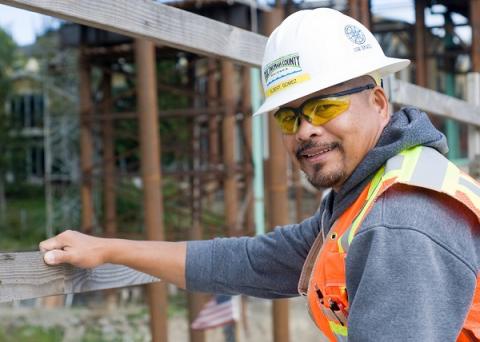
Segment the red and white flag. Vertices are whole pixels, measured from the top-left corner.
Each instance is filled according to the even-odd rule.
[[[203,330],[218,327],[233,322],[238,321],[240,317],[240,296],[215,295],[210,301],[206,303],[196,318],[191,325],[192,329],[199,330]]]

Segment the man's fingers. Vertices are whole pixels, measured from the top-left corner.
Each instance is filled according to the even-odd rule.
[[[40,251],[44,252],[55,249],[61,249],[64,247],[62,243],[59,241],[57,237],[54,237],[47,240],[43,241],[39,244],[39,247]]]
[[[69,237],[70,237],[72,233],[70,230],[67,230],[62,233],[56,236],[46,240],[42,241],[39,245],[39,247],[40,251],[45,252],[51,250],[57,249],[61,249],[66,248],[68,244],[70,239]]]
[[[49,265],[56,265],[64,263],[68,263],[70,258],[68,252],[61,250],[56,249],[58,250],[52,250],[45,253],[44,258],[45,263]]]

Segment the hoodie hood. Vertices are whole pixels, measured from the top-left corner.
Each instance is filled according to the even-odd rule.
[[[400,152],[405,149],[419,145],[427,146],[435,149],[444,155],[448,152],[448,148],[445,136],[435,128],[425,113],[416,108],[410,107],[406,107],[393,114],[389,122],[383,131],[375,147],[370,150],[343,185],[338,192],[331,191],[322,202],[320,209],[322,213],[323,217],[322,221],[327,231],[338,217],[352,204],[375,173],[386,161]]]

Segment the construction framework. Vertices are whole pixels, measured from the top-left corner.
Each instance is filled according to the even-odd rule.
[[[135,4],[110,0],[99,2],[93,0],[60,2],[24,0],[0,0],[1,3],[61,18],[85,25],[124,34],[135,38],[134,53],[138,68],[137,77],[138,104],[137,113],[125,113],[114,117],[112,108],[111,78],[105,73],[102,85],[102,128],[104,181],[105,235],[114,236],[117,230],[115,201],[113,141],[113,120],[123,117],[138,117],[140,129],[141,166],[146,234],[149,239],[164,239],[163,202],[161,190],[162,177],[160,167],[160,137],[158,133],[158,106],[156,94],[155,45],[167,46],[209,57],[208,67],[215,69],[216,61],[221,59],[219,71],[222,80],[221,93],[216,92],[215,82],[209,79],[207,105],[218,114],[217,95],[222,98],[222,135],[223,139],[222,160],[225,168],[222,173],[225,196],[225,215],[227,227],[232,227],[231,235],[237,235],[238,190],[235,160],[235,129],[236,103],[234,85],[234,62],[246,67],[259,67],[266,41],[266,37],[165,5],[145,0]],[[480,57],[480,0],[470,0],[470,11],[473,36],[471,54],[474,72],[468,78],[470,95],[468,102],[390,78],[387,85],[392,103],[417,106],[432,114],[464,122],[469,125],[469,152],[472,157],[480,154],[478,127],[480,127],[479,87]],[[72,279],[72,271],[82,282],[86,275],[78,270],[41,266],[39,254],[28,255],[11,253],[0,255],[0,301],[72,292],[72,286],[43,286],[43,282],[25,276],[25,260],[31,260],[28,264],[39,268],[38,273],[43,280],[42,272],[50,272],[55,279]],[[93,186],[94,154],[94,138],[92,131],[94,113],[90,86],[91,72],[87,52],[83,49],[80,60],[80,129],[82,182],[81,186],[82,230],[91,233],[95,226]],[[278,214],[269,216],[269,226],[288,224],[287,179],[287,157],[281,147],[279,132],[270,125],[269,136],[270,157],[268,167],[268,212]],[[130,272],[129,281],[107,285],[110,287],[148,283],[153,341],[166,341],[166,295],[163,283],[150,283],[156,279]],[[426,86],[424,19],[422,14],[427,0],[416,1],[417,21],[415,31],[416,81],[421,86]],[[199,164],[197,159],[191,174],[192,190],[192,219],[194,223],[190,237],[196,239],[202,236],[199,216]],[[275,341],[288,341],[288,308],[286,302],[280,301],[274,307]],[[350,13],[371,28],[371,18],[368,0],[350,1]],[[269,33],[286,16],[281,7],[275,7],[267,14],[265,20],[265,34]],[[199,309],[203,298],[192,297],[190,304],[192,316]],[[26,295],[13,287],[20,279],[29,287]],[[199,126],[193,125],[194,150],[198,151]],[[198,110],[195,121],[210,117],[207,110]],[[246,112],[251,108],[247,96],[243,96],[242,106]],[[214,160],[220,160],[220,149],[209,156]],[[98,274],[93,271],[88,281],[95,284]],[[191,334],[193,341],[201,341],[204,336]],[[215,119],[207,119],[211,127],[217,125]],[[81,291],[98,287],[85,285]],[[113,272],[125,272],[124,268],[119,267]],[[246,86],[242,91],[248,94],[250,89]],[[250,125],[247,119],[244,124],[248,129]],[[244,71],[244,80],[249,79]]]

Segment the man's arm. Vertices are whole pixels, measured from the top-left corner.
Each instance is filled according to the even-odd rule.
[[[301,224],[279,227],[267,234],[255,237],[221,238],[208,241],[190,241],[187,246],[186,281],[187,290],[229,294],[244,294],[264,298],[280,298],[298,296],[298,283],[303,264],[316,235],[314,224],[315,220],[312,218]]]
[[[147,241],[135,241],[99,238],[86,235],[73,231],[67,231],[40,244],[40,250],[49,252],[44,255],[47,264],[69,263],[81,268],[90,268],[105,263],[122,264],[155,276],[189,290],[216,293],[238,293],[267,298],[289,297],[297,295],[297,285],[303,263],[314,240],[319,231],[319,219],[318,214],[301,223],[277,228],[268,234],[252,238],[247,237],[235,238],[222,238],[212,240],[181,242]]]
[[[81,268],[93,268],[104,263],[121,264],[152,275],[185,289],[185,276],[186,242],[148,241],[139,241],[116,239],[99,238],[68,230],[52,238],[40,243],[40,250],[45,252],[44,259],[47,264],[53,265],[68,263]]]

